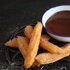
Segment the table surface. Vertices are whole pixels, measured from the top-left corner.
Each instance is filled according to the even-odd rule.
[[[16,66],[12,64],[12,65],[9,64],[6,58],[5,52],[5,48],[4,44],[8,39],[11,34],[17,29],[18,29],[23,26],[28,24],[32,24],[38,21],[41,21],[43,13],[50,8],[55,6],[62,5],[70,5],[70,0],[0,0],[0,70],[22,70],[21,66],[17,66],[16,64]],[[46,70],[53,70],[54,70],[53,67],[51,66],[52,68],[50,69],[50,67]],[[68,70],[69,66],[68,65],[64,66],[66,67],[66,70]],[[56,70],[60,70],[59,67],[57,66],[58,69],[55,69]],[[45,69],[42,68],[41,70],[45,70]],[[33,70],[35,69],[30,69]]]

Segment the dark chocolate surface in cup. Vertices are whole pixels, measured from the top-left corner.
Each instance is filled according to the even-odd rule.
[[[45,25],[47,29],[48,30],[53,33],[57,34],[58,35],[66,36],[70,36],[70,11],[68,11],[64,10],[66,11],[61,11],[56,13],[50,17],[46,23],[46,25]]]

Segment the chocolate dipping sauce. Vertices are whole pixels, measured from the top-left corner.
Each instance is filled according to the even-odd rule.
[[[64,36],[70,36],[70,11],[61,11],[54,14],[54,15],[50,17],[46,23],[46,25],[45,25],[47,29],[48,30],[56,34]]]

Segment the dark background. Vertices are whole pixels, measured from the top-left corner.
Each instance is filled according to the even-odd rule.
[[[9,65],[6,59],[5,55],[5,51],[4,48],[5,50],[4,46],[5,48],[4,44],[7,40],[10,35],[16,30],[20,28],[20,27],[28,24],[32,24],[38,21],[41,21],[42,16],[45,11],[52,7],[60,5],[70,5],[70,0],[0,0],[0,70],[6,70],[8,67],[8,70],[14,70],[14,69],[17,70],[21,70],[17,67],[13,66],[13,69],[11,68],[12,66]]]

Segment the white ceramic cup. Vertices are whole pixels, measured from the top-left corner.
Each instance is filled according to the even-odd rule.
[[[54,14],[61,11],[70,11],[70,5],[61,5],[63,6],[58,6],[51,8],[44,13],[42,17],[42,23],[45,29],[46,29],[45,25],[48,19]],[[61,36],[50,32],[46,30],[46,31],[49,35],[57,40],[64,42],[70,42],[70,36]]]

